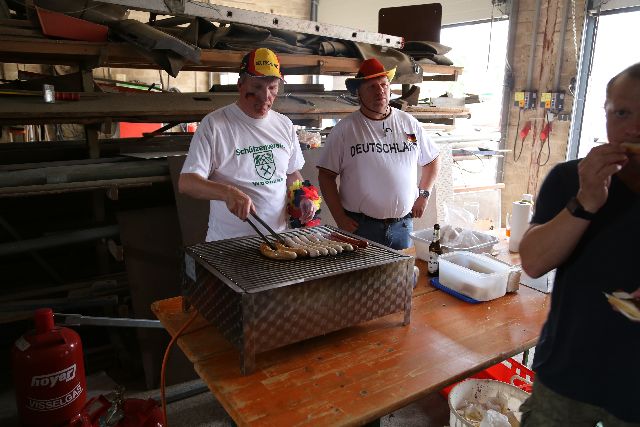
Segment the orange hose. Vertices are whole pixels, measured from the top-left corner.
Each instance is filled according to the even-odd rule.
[[[196,318],[198,313],[195,309],[187,321],[178,331],[172,338],[169,343],[165,351],[161,367],[161,395],[162,407],[164,422],[164,427],[168,427],[167,411],[166,407],[165,384],[165,372],[169,354],[172,347],[177,340]]]

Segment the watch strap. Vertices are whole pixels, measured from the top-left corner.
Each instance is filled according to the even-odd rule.
[[[425,189],[419,189],[419,196],[425,198],[425,199],[429,197],[430,195],[430,191]]]
[[[583,219],[588,220],[593,220],[597,214],[590,212],[586,211],[575,195],[569,201],[566,206],[567,210],[569,211],[572,216]]]

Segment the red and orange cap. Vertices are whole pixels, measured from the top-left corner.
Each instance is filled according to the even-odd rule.
[[[253,50],[244,56],[241,64],[240,73],[246,73],[255,77],[275,77],[284,80],[280,70],[280,63],[276,54],[268,48],[259,48]]]

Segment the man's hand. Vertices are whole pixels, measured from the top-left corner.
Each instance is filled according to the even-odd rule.
[[[353,219],[349,216],[344,213],[338,217],[334,218],[338,227],[343,230],[352,233],[358,228],[358,222]]]
[[[421,218],[426,208],[428,199],[423,197],[419,196],[415,201],[411,211],[412,213],[413,218]]]
[[[609,144],[605,144],[591,150],[587,156],[579,163],[578,168],[580,187],[577,196],[578,199],[586,211],[594,213],[598,211],[605,203],[608,197],[608,193],[611,182],[611,176],[620,171],[628,159],[622,148]]]
[[[228,192],[227,192],[224,200],[229,211],[238,217],[242,220],[246,220],[249,215],[251,211],[255,211],[255,208],[250,197],[246,194],[240,190],[234,187],[230,187]]]
[[[307,198],[303,198],[300,202],[300,207],[301,213],[300,221],[303,225],[312,220],[316,212],[316,206],[312,201]]]

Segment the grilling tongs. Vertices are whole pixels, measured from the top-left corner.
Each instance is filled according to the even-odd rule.
[[[284,239],[278,234],[261,218],[254,212],[251,212],[251,214],[271,235],[277,241],[285,245]],[[277,250],[277,248],[260,230],[249,218],[245,219],[258,234],[273,250]]]

